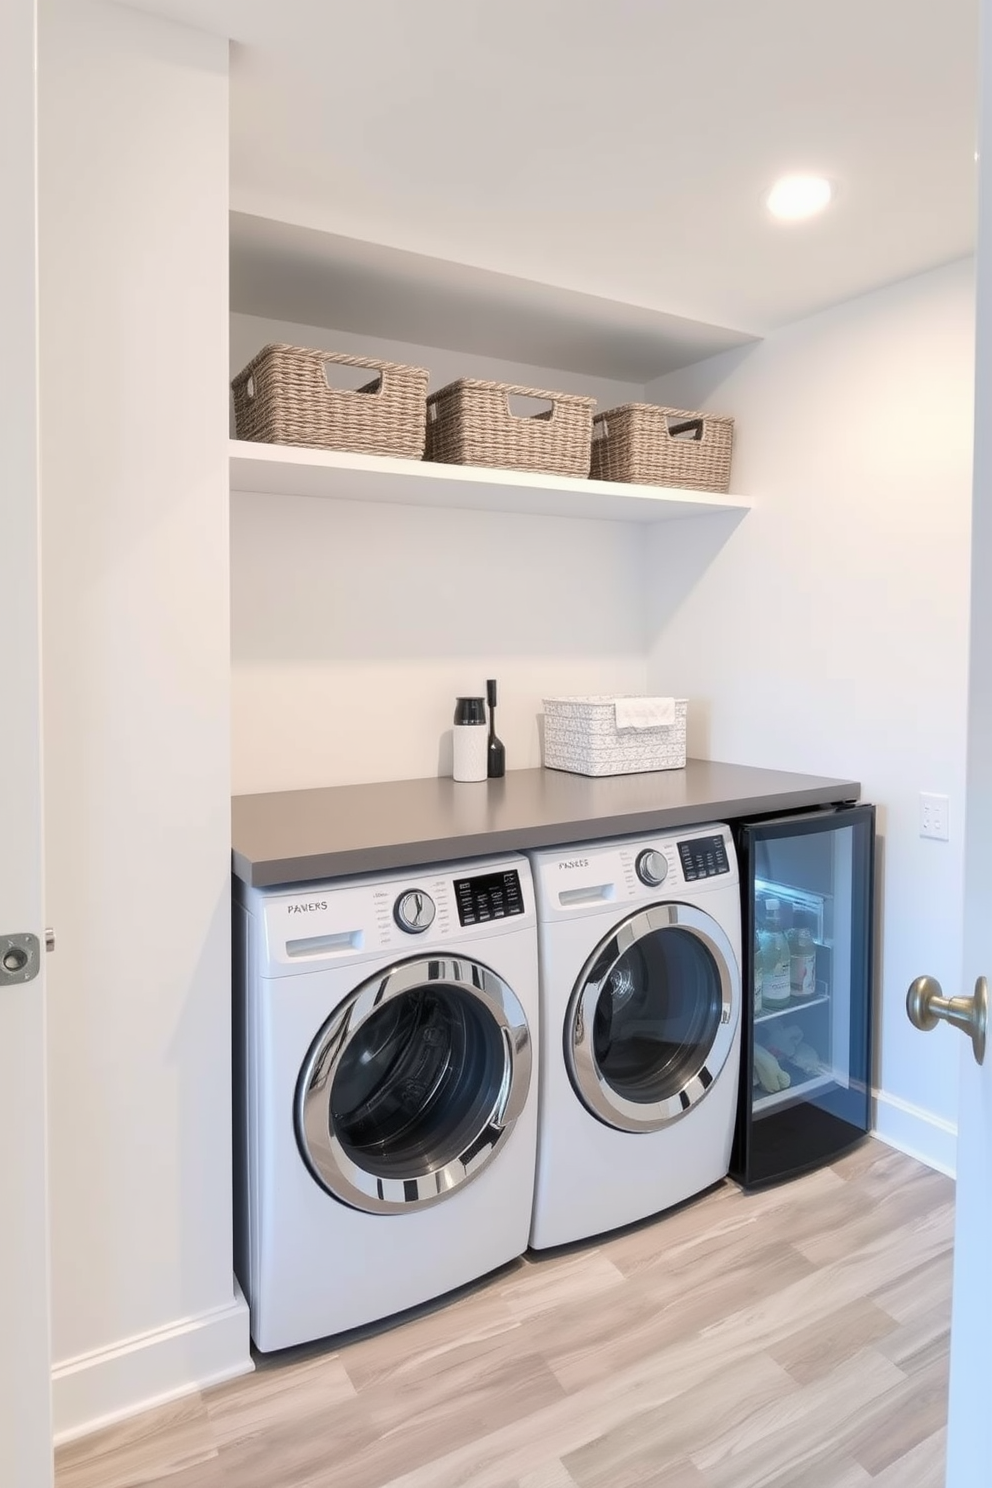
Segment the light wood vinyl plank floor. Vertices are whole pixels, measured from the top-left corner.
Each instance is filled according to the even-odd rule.
[[[751,1196],[728,1181],[675,1212],[588,1244],[525,1258],[447,1301],[366,1336],[260,1361],[256,1373],[67,1445],[56,1453],[56,1488],[527,1488],[942,1488],[944,1468],[954,1184],[871,1139],[831,1167]]]

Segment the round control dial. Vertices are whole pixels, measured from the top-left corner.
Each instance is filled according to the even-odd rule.
[[[658,851],[649,849],[642,852],[637,857],[635,866],[638,877],[646,885],[650,887],[660,886],[666,879],[668,872],[668,863],[664,854]]]
[[[429,895],[421,890],[407,890],[397,900],[394,907],[394,915],[397,923],[401,929],[410,934],[419,934],[427,930],[434,921],[436,910],[434,902]]]

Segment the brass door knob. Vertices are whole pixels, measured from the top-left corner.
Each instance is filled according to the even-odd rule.
[[[930,1031],[941,1021],[946,1021],[959,1029],[970,1037],[976,1062],[981,1065],[984,1059],[989,1008],[988,984],[985,976],[977,979],[973,997],[944,998],[938,979],[922,975],[914,980],[907,992],[907,1013],[914,1026],[922,1031]]]

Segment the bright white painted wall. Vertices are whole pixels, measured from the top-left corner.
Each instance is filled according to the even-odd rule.
[[[864,799],[878,804],[881,837],[877,1127],[881,1135],[935,1162],[953,1166],[959,1036],[941,1027],[923,1045],[904,1015],[905,988],[918,973],[934,973],[948,990],[960,985],[974,317],[974,265],[962,261],[863,297],[782,331],[754,347],[709,360],[649,386],[650,400],[729,413],[738,419],[732,485],[756,503],[732,543],[698,574],[693,559],[700,535],[689,522],[653,532],[647,562],[654,614],[647,676],[652,689],[690,696],[690,751],[709,757],[861,779]],[[920,840],[918,798],[921,789],[950,796],[950,843]]]
[[[537,719],[544,694],[644,690],[646,658],[641,561],[643,535],[635,524],[398,507],[239,493],[232,498],[233,778],[236,793],[450,774],[450,729],[455,695],[484,692],[489,675],[499,680],[498,730],[511,769],[541,764]],[[605,408],[642,395],[640,386],[235,314],[231,326],[231,370],[236,373],[268,340],[357,352],[429,367],[433,389],[460,375],[488,377],[530,386],[589,393]]]
[[[49,1035],[55,1428],[62,1436],[249,1365],[246,1313],[232,1282],[229,909],[229,729],[227,459],[224,384],[227,367],[227,43],[96,0],[42,0],[40,45],[41,303],[45,766],[47,806],[47,909],[59,937],[50,965]]]

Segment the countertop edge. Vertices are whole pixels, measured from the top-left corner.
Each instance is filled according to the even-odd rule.
[[[234,876],[253,888],[293,887],[315,881],[425,865],[625,835],[700,825],[709,820],[724,821],[853,802],[861,798],[859,782],[826,779],[819,785],[809,784],[767,794],[744,795],[676,806],[646,808],[613,815],[587,815],[559,821],[451,836],[445,834],[406,841],[255,860],[235,848],[232,854]]]

